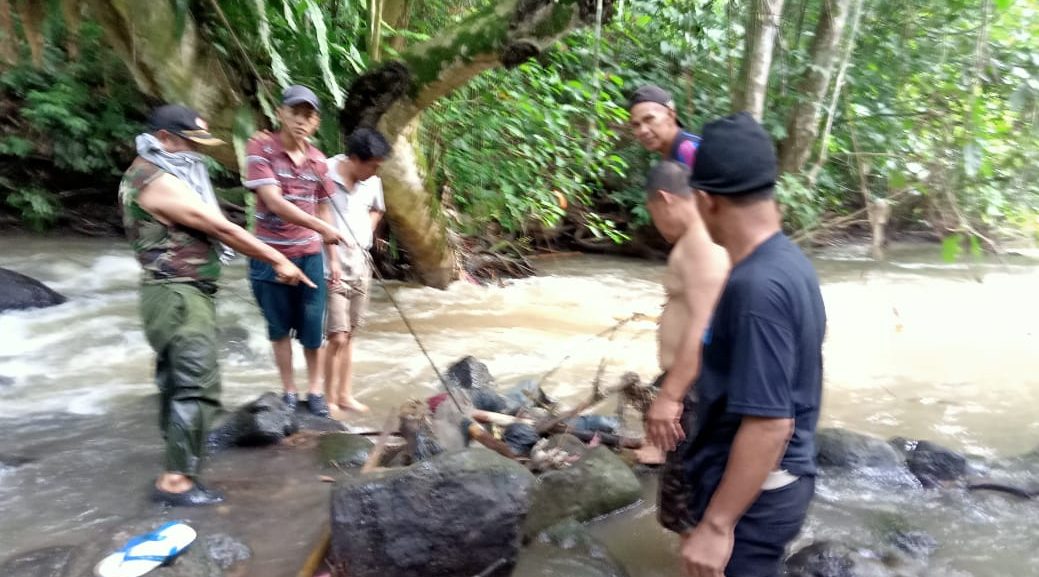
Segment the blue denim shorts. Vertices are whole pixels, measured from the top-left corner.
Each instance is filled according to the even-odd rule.
[[[317,349],[323,345],[326,298],[326,286],[323,269],[323,256],[319,253],[290,259],[318,287],[314,289],[301,284],[292,286],[277,282],[273,267],[265,262],[253,259],[249,260],[249,278],[253,293],[267,323],[269,340],[276,341],[295,335],[305,349]]]

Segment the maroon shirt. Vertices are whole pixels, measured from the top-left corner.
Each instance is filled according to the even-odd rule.
[[[328,202],[335,191],[334,184],[327,174],[326,156],[313,146],[308,144],[305,159],[300,165],[296,165],[286,152],[279,134],[264,141],[253,139],[247,143],[246,174],[245,187],[254,191],[263,186],[270,185],[279,187],[283,198],[310,215],[315,215],[318,203]],[[257,197],[255,213],[256,221],[255,236],[290,259],[320,253],[322,249],[321,235],[311,229],[287,222],[269,209],[261,198]]]

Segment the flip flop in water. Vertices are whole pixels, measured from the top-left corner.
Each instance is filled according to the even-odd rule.
[[[196,531],[185,523],[178,521],[172,521],[161,526],[150,533],[132,538],[123,548],[102,560],[95,568],[95,574],[99,577],[139,577],[170,561],[186,549],[196,539]]]

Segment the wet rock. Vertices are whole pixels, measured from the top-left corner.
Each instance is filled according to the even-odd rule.
[[[58,305],[66,302],[67,298],[59,294],[33,278],[4,268],[0,268],[0,312],[12,310],[19,310],[48,307]]]
[[[816,435],[817,457],[820,466],[837,467],[849,469],[867,468],[882,469],[890,469],[904,467],[905,459],[893,447],[882,439],[842,429],[831,428],[819,430]]]
[[[786,562],[787,577],[894,577],[903,573],[894,573],[878,556],[868,551],[853,548],[841,543],[826,541],[819,541],[805,547],[790,557]]]
[[[533,577],[553,577],[563,575],[570,577],[628,577],[628,573],[603,544],[594,538],[583,525],[573,520],[568,520],[547,529],[539,535],[536,542],[522,552],[516,573]]]
[[[64,577],[76,557],[77,548],[68,546],[55,546],[36,550],[9,558],[0,567],[0,574],[4,577]]]
[[[924,487],[933,487],[940,486],[945,482],[957,480],[966,475],[968,470],[966,457],[958,453],[927,441],[918,441],[908,455],[907,462],[909,469],[920,481]]]
[[[295,417],[300,430],[328,433],[346,431],[347,428],[345,424],[329,417],[320,417],[312,414],[307,408],[305,400],[301,399],[299,404],[295,412]]]
[[[524,526],[526,536],[533,536],[551,525],[569,518],[585,521],[607,514],[637,502],[641,496],[641,486],[631,469],[615,454],[606,447],[601,446],[590,450],[582,459],[568,468],[550,471],[540,476],[534,494],[533,505]]]
[[[0,375],[0,388],[5,388],[10,386],[15,383],[15,379],[11,377]]]
[[[534,426],[523,423],[513,423],[506,427],[503,434],[503,440],[509,447],[516,456],[529,456],[531,449],[541,438]]]
[[[221,349],[221,353],[226,356],[235,355],[248,359],[254,359],[256,355],[248,345],[250,336],[248,330],[239,325],[231,325],[229,326],[220,326],[217,330],[217,338]]]
[[[352,577],[452,577],[477,575],[501,559],[506,561],[493,575],[506,575],[510,573],[519,553],[521,522],[530,506],[534,477],[522,465],[482,448],[473,448],[438,455],[408,468],[387,470],[337,483],[332,496],[332,535],[330,552],[333,562]]]
[[[342,468],[360,467],[365,464],[374,445],[371,440],[363,436],[346,433],[337,433],[323,436],[319,441],[318,448],[320,459],[323,464],[330,464]]]
[[[223,571],[216,561],[209,556],[204,545],[200,547],[197,541],[176,557],[169,566],[162,566],[148,573],[149,577],[223,577]]]
[[[916,559],[926,560],[938,547],[938,542],[934,537],[923,531],[912,530],[904,531],[900,530],[894,532],[889,535],[888,540],[891,545],[903,552]]]
[[[222,570],[227,570],[236,564],[251,558],[252,552],[249,547],[242,542],[225,533],[217,533],[202,538],[202,544],[208,557]]]
[[[234,446],[263,446],[276,443],[299,430],[300,426],[299,419],[285,404],[277,393],[269,392],[241,407],[226,417],[222,424],[215,428],[209,435],[208,442],[211,450],[217,450]]]

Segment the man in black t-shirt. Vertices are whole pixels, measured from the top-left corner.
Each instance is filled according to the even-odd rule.
[[[696,191],[699,212],[713,240],[728,251],[733,267],[704,338],[701,370],[694,387],[698,395],[697,430],[682,456],[688,499],[689,529],[683,533],[682,555],[687,574],[698,577],[778,577],[786,546],[798,534],[814,491],[815,461],[814,436],[818,419],[822,384],[822,344],[827,320],[815,270],[807,257],[781,232],[781,214],[772,194],[778,168],[771,138],[750,115],[742,112],[707,124],[689,185]]]

